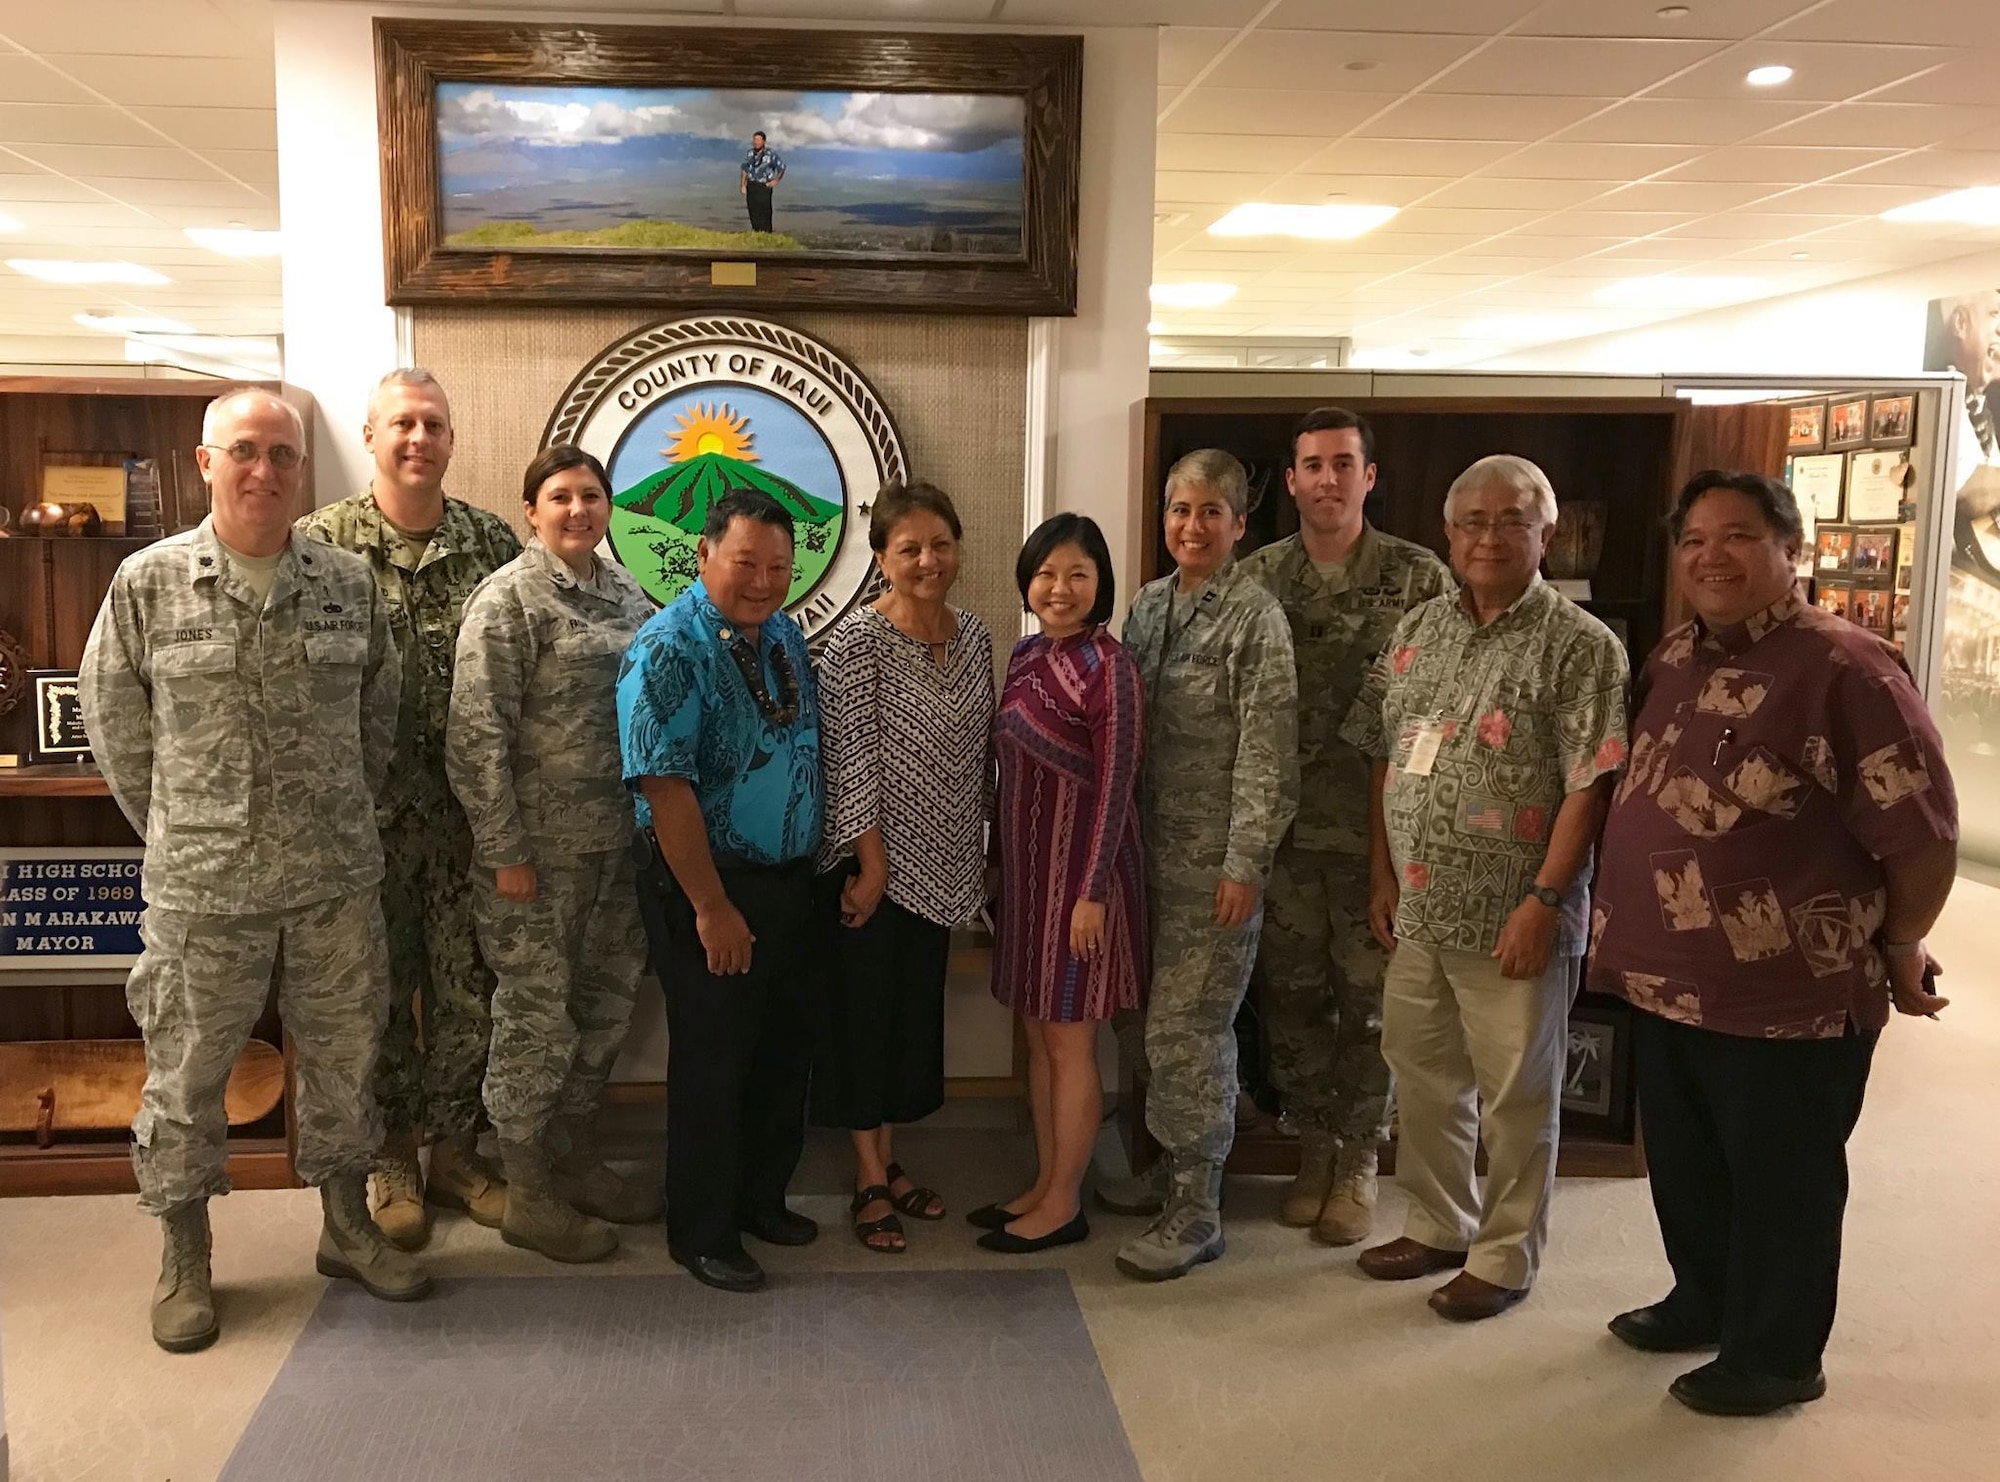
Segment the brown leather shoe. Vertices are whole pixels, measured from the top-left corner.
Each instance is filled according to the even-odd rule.
[[[1456,1277],[1432,1293],[1427,1304],[1441,1316],[1451,1321],[1468,1322],[1481,1320],[1495,1316],[1521,1301],[1529,1290],[1502,1287],[1462,1271]]]
[[[1363,1274],[1378,1280],[1391,1281],[1415,1279],[1441,1271],[1463,1267],[1467,1258],[1467,1252],[1445,1250],[1427,1246],[1406,1236],[1362,1251],[1356,1263]]]

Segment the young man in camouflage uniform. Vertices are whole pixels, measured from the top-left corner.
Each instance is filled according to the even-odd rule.
[[[430,372],[409,367],[388,373],[371,394],[364,434],[376,466],[369,489],[304,516],[299,530],[364,557],[386,601],[402,668],[402,700],[390,777],[377,809],[386,864],[383,904],[388,937],[392,996],[377,1088],[388,1130],[377,1180],[377,1221],[396,1244],[416,1250],[429,1238],[426,1202],[467,1211],[480,1223],[497,1228],[504,1214],[504,1187],[475,1157],[482,1080],[487,1059],[493,977],[478,955],[467,886],[472,839],[445,777],[443,746],[462,603],[480,581],[520,553],[519,542],[503,519],[442,494],[453,443],[449,404]],[[417,1162],[418,1130],[427,1126],[436,1138],[426,1190]]]
[[[219,1333],[211,1285],[208,1199],[228,1192],[224,1086],[273,989],[297,1056],[297,1174],[321,1190],[325,1218],[316,1267],[393,1301],[423,1296],[431,1282],[369,1219],[365,1181],[382,1133],[369,1082],[386,1012],[387,982],[378,899],[383,857],[371,814],[393,743],[398,683],[386,611],[362,562],[290,531],[302,481],[303,426],[295,409],[265,392],[227,394],[208,407],[196,460],[211,489],[212,513],[196,530],[147,546],[119,566],[88,640],[80,673],[81,698],[95,757],[118,804],[145,841],[142,952],[128,982],[128,1003],[143,1035],[149,1069],[132,1135],[141,1208],[162,1219],[165,1257],[151,1312],[154,1341],[172,1353],[205,1348]]]
[[[592,455],[561,444],[537,455],[524,477],[524,504],[533,535],[522,555],[480,584],[465,604],[446,740],[446,768],[474,838],[473,900],[482,953],[495,972],[492,1042],[483,1090],[508,1180],[502,1238],[572,1264],[609,1255],[619,1243],[609,1224],[654,1221],[665,1208],[661,1187],[629,1185],[596,1155],[595,1125],[604,1088],[626,1034],[647,956],[636,891],[630,806],[623,784],[615,688],[624,651],[655,607],[624,568],[593,554],[608,527],[610,498],[604,469]]]
[[[1373,433],[1361,416],[1330,406],[1307,414],[1295,432],[1287,486],[1299,509],[1300,531],[1247,556],[1242,570],[1279,600],[1290,622],[1298,673],[1301,792],[1298,815],[1274,865],[1258,965],[1271,1074],[1300,1137],[1301,1169],[1281,1208],[1280,1219],[1336,1246],[1361,1241],[1373,1226],[1377,1146],[1387,1131],[1390,1075],[1380,1050],[1385,952],[1368,928],[1369,764],[1336,731],[1375,658],[1406,611],[1452,587],[1446,567],[1427,548],[1377,532],[1364,518],[1364,502],[1376,478]]]
[[[1219,1205],[1223,1167],[1233,1140],[1237,1074],[1234,1023],[1254,965],[1266,879],[1297,802],[1296,683],[1290,634],[1278,602],[1232,564],[1233,550],[1245,529],[1247,481],[1242,465],[1225,451],[1200,450],[1177,461],[1166,483],[1165,540],[1177,571],[1142,588],[1127,619],[1122,640],[1139,665],[1146,692],[1147,730],[1141,804],[1152,918],[1152,986],[1145,1014],[1144,1057],[1148,1075],[1147,1128],[1166,1151],[1165,1205],[1153,1225],[1118,1251],[1118,1269],[1140,1279],[1174,1279],[1225,1252]]]

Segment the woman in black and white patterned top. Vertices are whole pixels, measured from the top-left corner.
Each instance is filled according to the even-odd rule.
[[[951,927],[973,918],[985,899],[985,826],[990,807],[989,736],[994,704],[991,636],[979,619],[946,603],[959,566],[960,521],[948,496],[928,484],[885,487],[873,505],[868,539],[889,590],[839,623],[817,661],[828,807],[821,887],[830,915],[838,914],[827,1034],[813,1068],[813,1122],[850,1130],[857,1161],[854,1221],[857,1238],[870,1249],[895,1254],[907,1248],[898,1212],[927,1221],[944,1217],[942,1198],[908,1178],[891,1155],[892,1126],[929,1116],[943,1101],[943,997]]]

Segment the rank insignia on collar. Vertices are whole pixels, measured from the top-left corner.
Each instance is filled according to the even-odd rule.
[[[323,612],[331,614],[337,614],[343,612],[344,608],[341,604],[331,603],[323,604]]]

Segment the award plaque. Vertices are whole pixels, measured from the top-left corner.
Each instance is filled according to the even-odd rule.
[[[30,672],[32,735],[30,741],[31,764],[89,763],[92,759],[91,744],[83,720],[78,677],[75,670],[42,670]]]

